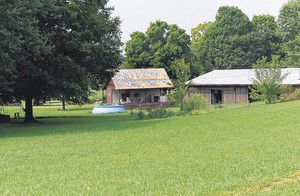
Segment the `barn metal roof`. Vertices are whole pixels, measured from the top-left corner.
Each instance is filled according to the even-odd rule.
[[[233,70],[215,70],[200,76],[191,80],[186,83],[196,86],[249,86],[253,84],[253,79],[255,79],[255,73],[254,69],[237,69]],[[284,74],[288,74],[286,78],[283,80],[282,84],[293,85],[300,85],[300,68],[283,68],[282,71],[282,75]]]
[[[163,88],[169,88],[173,87],[173,85],[169,77],[164,68],[148,68],[146,69],[122,69],[118,71],[112,79],[113,82],[115,86],[116,90],[129,89],[142,89]]]

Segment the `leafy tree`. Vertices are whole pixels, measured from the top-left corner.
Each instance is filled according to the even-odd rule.
[[[267,57],[268,60],[271,61],[273,55],[281,55],[281,48],[282,38],[280,34],[280,30],[278,26],[274,16],[268,15],[259,15],[253,17],[252,22],[254,26],[254,30],[256,37],[260,43],[260,47],[257,48],[257,52],[260,54],[258,55]]]
[[[279,26],[281,30],[282,35],[284,39],[284,43],[282,45],[283,52],[285,53],[284,65],[288,67],[299,67],[300,59],[300,0],[290,0],[281,7],[280,13],[278,19]]]
[[[119,18],[111,18],[111,8],[106,6],[107,1],[103,0],[95,1],[83,1],[79,0],[67,1],[41,0],[25,1],[18,0],[14,1],[0,1],[0,7],[6,12],[1,15],[0,20],[6,22],[1,26],[16,39],[15,44],[16,52],[13,52],[9,59],[11,64],[15,67],[16,73],[15,83],[13,87],[13,95],[19,99],[25,99],[25,122],[30,122],[34,121],[32,107],[32,98],[40,99],[50,97],[65,96],[68,100],[81,101],[82,97],[86,97],[89,91],[89,87],[96,87],[100,84],[107,81],[111,75],[110,69],[116,68],[119,64],[121,59],[120,54],[121,41],[120,43]]]
[[[203,38],[203,41],[200,47],[198,57],[204,67],[204,71],[207,72],[216,69],[230,69],[251,68],[256,61],[259,57],[259,53],[257,52],[257,48],[259,45],[258,39],[254,33],[254,26],[248,18],[239,8],[233,7],[224,6],[219,8],[217,16],[215,21],[206,31]]]
[[[0,25],[0,99],[6,99],[2,96],[4,96],[8,97],[8,93],[12,93],[12,86],[14,82],[15,78],[15,62],[17,61],[13,61],[10,59],[17,59],[18,55],[19,41],[19,37],[14,36],[10,31],[5,28],[5,26],[9,24],[9,20],[1,20]],[[8,18],[11,20],[15,20],[15,17],[16,13],[9,12],[4,8],[6,7],[1,6],[0,9],[0,18]],[[2,4],[9,4],[6,2],[2,2]]]
[[[300,31],[300,0],[290,0],[281,7],[278,19],[279,26],[283,35],[285,42],[286,42],[294,40],[299,33]]]
[[[190,44],[192,60],[191,73],[191,77],[195,77],[199,76],[199,74],[204,72],[204,65],[201,64],[201,60],[199,57],[199,51],[203,42],[203,38],[207,30],[212,24],[212,22],[205,22],[207,23],[200,24],[196,27],[191,30],[191,46]]]
[[[125,69],[126,68],[139,68],[148,67],[146,66],[150,64],[150,47],[149,49],[150,44],[148,42],[146,34],[145,34],[141,32],[135,32],[131,34],[131,40],[129,40],[126,44],[125,53],[126,51],[126,56],[124,64]]]
[[[45,55],[47,55],[51,48],[46,44],[46,40],[40,32],[36,18],[36,14],[39,9],[40,3],[38,0],[28,1],[19,1],[1,1],[0,4],[2,14],[0,20],[3,21],[1,25],[2,32],[6,32],[7,36],[3,37],[2,43],[7,43],[11,37],[13,41],[11,44],[4,46],[7,55],[5,59],[1,59],[1,66],[4,66],[6,62],[10,67],[10,71],[14,70],[14,86],[10,90],[14,92],[14,96],[19,97],[22,95],[26,101],[26,115],[25,122],[33,121],[32,106],[31,99],[32,101],[33,96],[37,96],[41,94],[40,92],[44,90],[42,84],[46,82],[48,77],[45,71],[45,64],[43,62]],[[11,47],[13,51],[9,51]]]
[[[192,38],[191,42],[191,46],[193,47],[197,47],[201,42],[203,39],[203,37],[208,28],[214,23],[211,22],[207,22],[200,24],[196,27],[191,30],[191,38]]]
[[[264,57],[260,60],[254,65],[255,69],[255,77],[253,80],[253,88],[251,89],[250,96],[252,99],[266,102],[268,104],[272,102],[280,99],[280,94],[281,94],[287,89],[287,85],[281,85],[282,81],[287,77],[287,74],[282,75],[282,71],[280,67],[280,63],[279,58],[278,56],[274,56],[271,62],[268,62],[266,57]]]
[[[0,24],[0,63],[1,61],[0,67],[0,102],[2,102],[1,100],[8,100],[9,96],[12,92],[12,87],[14,83],[15,77],[15,66],[14,62],[11,62],[10,59],[13,58],[14,53],[13,51],[17,50],[12,43],[16,40],[14,38],[8,31],[7,33],[6,29],[2,28],[2,24]],[[0,15],[3,14],[0,10]]]
[[[171,99],[173,99],[176,104],[180,105],[180,111],[183,111],[184,103],[184,97],[189,87],[186,83],[190,78],[190,65],[187,63],[186,63],[184,59],[176,60],[176,61],[174,65],[176,66],[173,67],[176,74],[176,80],[173,81],[175,90],[172,92]]]
[[[189,35],[186,34],[184,30],[173,24],[170,25],[165,22],[161,21],[157,21],[150,24],[150,26],[145,33],[139,32],[135,32],[131,35],[131,39],[126,44],[125,53],[126,59],[125,57],[124,67],[137,68],[146,68],[148,67],[165,68],[170,77],[174,79],[175,74],[172,70],[172,66],[177,59],[184,58],[187,62],[190,57],[190,47],[189,49],[190,40]]]
[[[295,39],[284,44],[284,50],[286,53],[286,55],[284,59],[284,65],[287,67],[299,67],[300,65],[300,33]]]

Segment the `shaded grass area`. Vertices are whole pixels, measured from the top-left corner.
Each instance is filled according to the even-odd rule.
[[[33,109],[34,113],[34,117],[38,118],[53,117],[68,117],[73,116],[71,117],[78,116],[96,116],[91,113],[94,106],[92,105],[76,106],[78,105],[70,105],[66,106],[67,110],[62,110],[62,107],[59,105],[47,105],[45,106],[34,106]],[[19,112],[20,118],[24,118],[25,114],[24,112],[20,106],[7,106],[5,107],[4,107],[6,114],[10,115],[12,119],[13,117],[14,119],[14,114],[15,112]]]
[[[300,171],[300,138],[299,101],[285,103],[237,108],[215,110],[207,114],[202,115],[138,121],[129,120],[127,114],[89,116],[83,109],[80,117],[64,118],[39,119],[40,123],[32,125],[15,124],[7,125],[0,125],[0,165],[2,169],[0,173],[0,194],[79,194],[130,195],[135,194],[174,195],[220,195],[251,194],[246,190],[256,189],[260,190],[253,193],[258,195],[271,194],[283,194],[294,195],[300,188],[299,181],[288,182],[277,185],[273,183]],[[269,184],[273,185],[265,192],[264,188]],[[51,116],[49,111],[41,114],[47,114]]]

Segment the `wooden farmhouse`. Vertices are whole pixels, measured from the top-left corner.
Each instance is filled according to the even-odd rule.
[[[117,72],[112,79],[106,89],[106,100],[108,104],[138,104],[159,103],[163,103],[167,101],[166,94],[167,90],[173,87],[173,85],[169,77],[166,72],[164,68],[150,68],[146,69],[122,69]]]
[[[253,81],[255,78],[255,71],[252,69],[237,69],[235,70],[215,70],[200,76],[189,81],[187,83],[196,88],[208,99],[208,104],[216,104],[220,103],[227,104],[242,103],[246,103],[250,102],[249,93],[249,87],[253,86]],[[282,84],[290,85],[294,89],[300,87],[300,68],[287,68],[282,70],[282,75],[287,73],[287,77],[283,80]]]

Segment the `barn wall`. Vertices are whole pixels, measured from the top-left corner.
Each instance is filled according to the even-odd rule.
[[[211,90],[203,89],[198,89],[200,90],[200,94],[204,95],[204,97],[206,97],[209,105],[211,102]]]
[[[249,101],[248,90],[248,86],[247,88],[245,87],[239,87],[241,88],[236,88],[236,103],[248,103]]]
[[[248,103],[249,101],[249,95],[248,87],[246,86],[226,87],[208,86],[200,87],[202,86],[194,86],[201,92],[199,93],[203,95],[208,99],[208,103],[211,104],[212,99],[211,98],[211,91],[214,90],[221,90],[222,92],[222,103],[225,104],[244,103]]]
[[[223,102],[224,104],[228,104],[235,103],[236,101],[236,93],[235,89],[230,88],[228,89],[224,89],[223,92]]]

